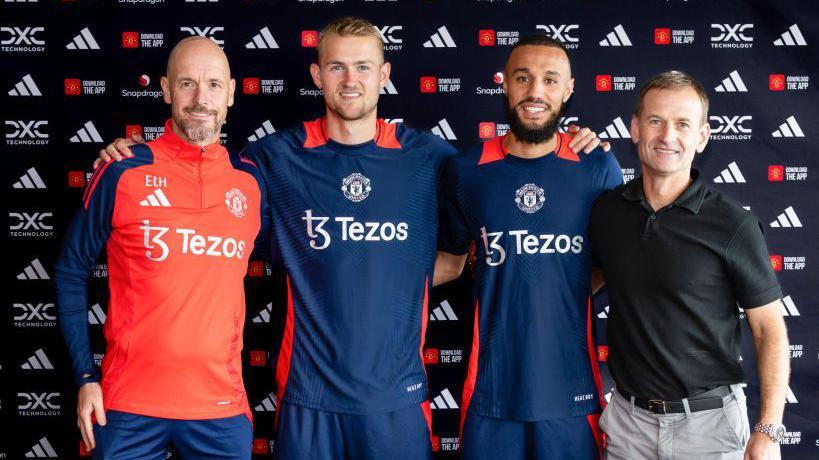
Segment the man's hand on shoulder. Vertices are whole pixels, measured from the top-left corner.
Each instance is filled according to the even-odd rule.
[[[95,161],[92,168],[96,169],[103,163],[107,163],[113,160],[118,161],[134,156],[129,147],[140,143],[144,143],[144,138],[139,134],[135,134],[128,138],[117,138],[110,144],[103,149],[99,151],[99,156]]]

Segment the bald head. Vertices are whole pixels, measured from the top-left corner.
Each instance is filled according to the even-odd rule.
[[[225,121],[228,107],[232,106],[236,82],[231,78],[228,60],[221,48],[209,39],[197,36],[183,39],[172,50],[168,60],[166,76],[162,77],[161,82],[165,102],[171,105],[174,132],[191,144],[205,145],[219,141],[220,130]]]
[[[226,73],[227,79],[230,79],[230,69],[227,57],[224,52],[213,40],[200,36],[192,36],[181,40],[173,48],[169,56],[166,71],[167,76],[170,78],[180,63],[191,59],[191,56],[195,56],[199,55],[204,59],[223,68]]]

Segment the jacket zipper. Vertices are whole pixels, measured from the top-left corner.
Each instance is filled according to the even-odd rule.
[[[200,197],[200,208],[204,208],[204,187],[201,172],[201,167],[205,151],[205,147],[201,147],[200,153],[200,157],[195,165],[195,171],[197,180],[199,185]]]

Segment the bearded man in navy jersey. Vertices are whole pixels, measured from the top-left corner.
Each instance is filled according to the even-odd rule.
[[[473,293],[475,314],[474,333],[462,403],[461,450],[464,459],[595,459],[601,456],[597,423],[599,415],[599,383],[590,324],[590,294],[591,260],[587,229],[592,204],[601,193],[622,183],[622,172],[614,156],[598,151],[579,156],[569,148],[569,136],[557,132],[561,116],[574,86],[568,54],[559,41],[543,36],[530,36],[513,46],[503,74],[510,134],[487,141],[449,160],[442,184],[440,237],[436,284],[458,277],[471,241],[477,242],[476,272]]]

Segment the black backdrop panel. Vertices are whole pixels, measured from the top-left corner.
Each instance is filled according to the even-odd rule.
[[[76,209],[96,151],[107,142],[135,129],[150,139],[160,134],[168,109],[161,100],[159,82],[171,44],[192,33],[207,36],[225,46],[238,84],[235,106],[230,110],[224,140],[230,149],[240,149],[250,140],[323,113],[323,103],[306,70],[315,57],[311,33],[336,16],[353,13],[367,17],[381,29],[394,73],[378,107],[380,116],[434,131],[461,149],[508,129],[503,118],[503,96],[496,79],[511,45],[525,34],[546,33],[566,43],[570,49],[576,82],[565,120],[594,128],[611,142],[628,181],[640,169],[627,130],[638,87],[652,74],[672,68],[690,71],[708,88],[711,99],[712,140],[697,164],[711,185],[749,207],[766,226],[771,261],[786,292],[782,307],[790,331],[792,375],[785,418],[788,434],[783,450],[784,459],[819,458],[819,351],[816,274],[811,264],[819,256],[817,191],[819,96],[816,78],[819,12],[814,2],[654,0],[648,1],[337,0],[291,1],[163,0],[5,0],[0,5],[0,98],[4,123],[1,144],[7,212],[5,280],[7,313],[0,326],[5,342],[0,359],[0,414],[6,435],[0,438],[0,458],[75,458],[83,454],[75,424],[75,398],[68,357],[57,327],[52,267],[67,219]],[[253,260],[247,280],[247,318],[245,338],[245,379],[255,418],[254,452],[261,459],[270,455],[275,407],[273,370],[284,318],[281,275]],[[431,398],[450,392],[459,405],[472,324],[468,302],[469,276],[432,292],[426,354]],[[105,349],[100,330],[107,312],[107,268],[102,258],[90,287],[89,318],[97,359]],[[441,458],[457,456],[458,407],[433,410],[435,446]],[[752,345],[746,326],[743,350],[752,421],[758,408],[758,386]],[[612,389],[605,371],[605,325],[608,307],[604,292],[594,300],[605,395]],[[423,91],[422,82],[435,81]]]

